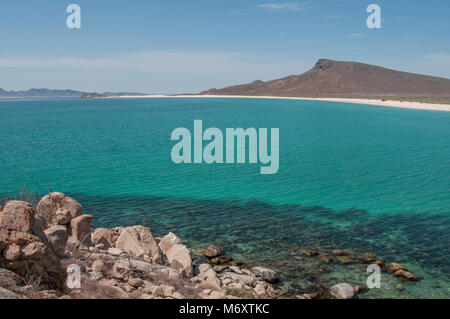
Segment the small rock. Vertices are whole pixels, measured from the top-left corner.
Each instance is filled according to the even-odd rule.
[[[125,253],[122,249],[118,248],[109,248],[108,251],[109,254],[113,256],[119,256],[124,253]]]
[[[397,272],[399,270],[408,271],[408,269],[404,266],[400,264],[396,263],[390,263],[386,265],[389,270],[393,273]]]
[[[355,293],[353,288],[350,284],[346,283],[342,283],[333,286],[330,291],[331,296],[335,299],[351,299],[354,297],[354,293]]]
[[[222,255],[223,255],[223,250],[219,247],[214,245],[210,245],[207,249],[203,251],[203,254],[208,258],[213,258],[218,257]]]
[[[384,261],[380,260],[375,260],[377,261],[373,261],[373,264],[375,264],[381,267],[383,267],[385,265]]]
[[[54,222],[59,225],[67,225],[70,221],[72,218],[72,217],[68,209],[58,209],[55,214]]]
[[[228,263],[232,261],[234,259],[230,256],[218,256],[220,257],[216,257],[209,260],[210,263],[214,265],[218,265]]]
[[[367,290],[367,288],[363,286],[355,286],[354,288],[354,292],[357,293],[361,293]]]
[[[21,251],[20,246],[19,246],[16,244],[10,244],[3,252],[3,257],[8,261],[15,261],[19,259],[21,255]]]
[[[273,270],[263,267],[254,267],[250,270],[252,270],[252,272],[259,276],[264,280],[270,283],[276,283],[279,281],[279,277],[277,272]]]
[[[209,264],[205,263],[198,265],[199,274],[200,273],[201,273],[209,269],[211,269],[211,266]]]
[[[106,266],[105,263],[101,260],[95,260],[91,266],[92,270],[97,277],[103,277],[104,274],[106,270]]]
[[[118,279],[124,279],[128,277],[130,273],[130,264],[124,261],[117,261],[116,263],[115,261],[112,271],[112,277]]]
[[[254,289],[255,293],[260,297],[264,295],[265,295],[266,291],[265,286],[261,284],[257,284],[255,288]]]
[[[134,277],[130,277],[132,278],[129,278],[128,283],[131,287],[137,288],[142,286],[143,284],[143,280],[139,278]]]
[[[207,295],[210,295],[212,291],[211,289],[205,289],[201,292]]]

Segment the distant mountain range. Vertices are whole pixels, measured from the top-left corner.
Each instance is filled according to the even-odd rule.
[[[54,90],[42,88],[43,89],[37,89],[33,88],[28,90],[14,91],[6,91],[0,88],[0,97],[25,97],[23,98],[30,97],[82,97],[86,95],[109,96],[135,95],[144,95],[146,94],[131,92],[119,92],[115,93],[111,92],[107,92],[99,94],[97,93],[91,93],[72,90],[66,89],[68,90]]]
[[[248,84],[232,86],[221,89],[211,89],[199,94],[208,95],[232,95],[265,96],[308,97],[336,97],[387,96],[418,97],[422,96],[433,97],[450,97],[450,79],[428,76],[397,71],[377,66],[354,62],[346,62],[320,59],[312,69],[300,75],[293,75],[280,79],[264,82],[259,80]]]

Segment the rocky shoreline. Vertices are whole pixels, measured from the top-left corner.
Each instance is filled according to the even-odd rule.
[[[35,208],[25,201],[7,201],[4,208],[0,204],[0,299],[34,298],[39,299],[190,299],[231,299],[240,298],[263,299],[286,298],[285,292],[277,286],[282,279],[277,271],[263,267],[247,267],[241,263],[234,261],[232,256],[227,256],[220,247],[211,244],[205,249],[190,250],[176,234],[170,233],[161,238],[154,237],[150,229],[143,226],[104,228],[92,229],[92,215],[83,214],[83,206],[75,200],[61,193],[53,192],[43,197]],[[365,291],[366,287],[340,283],[327,287],[317,283],[311,293],[300,295],[296,299],[327,298],[350,299]],[[366,263],[374,263],[403,280],[419,280],[406,267],[395,263],[386,264],[374,255],[367,253],[359,257]],[[333,262],[332,258],[310,249],[304,249],[298,252],[306,256],[318,258],[325,263]],[[332,250],[332,255],[342,264],[354,262],[346,250]]]

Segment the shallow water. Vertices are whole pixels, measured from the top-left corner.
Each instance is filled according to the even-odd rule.
[[[301,256],[296,250],[306,247],[318,247],[327,253],[331,248],[348,249],[357,255],[367,251],[375,252],[382,260],[402,263],[423,278],[417,283],[405,283],[385,273],[382,278],[382,289],[373,289],[360,297],[450,297],[449,263],[450,251],[450,113],[398,109],[314,101],[292,101],[228,99],[143,99],[133,100],[111,99],[104,100],[58,99],[54,100],[0,100],[0,194],[8,196],[26,186],[31,192],[43,194],[50,188],[70,194],[83,204],[87,212],[93,214],[95,226],[112,226],[140,223],[151,227],[154,233],[161,235],[173,230],[195,248],[213,243],[223,246],[233,257],[251,264],[264,264],[282,272],[282,287],[292,294],[310,291],[315,281],[329,285],[344,281],[364,285],[367,274],[360,263],[348,266],[324,265],[315,258]],[[205,128],[254,127],[280,127],[280,171],[277,175],[265,176],[259,174],[260,165],[174,165],[170,158],[171,147],[170,132],[177,127],[192,128],[194,119],[201,119]],[[316,272],[321,266],[331,271],[322,275]]]

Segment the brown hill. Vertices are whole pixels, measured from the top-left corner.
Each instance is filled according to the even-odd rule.
[[[296,96],[335,97],[344,96],[348,97],[373,96],[432,97],[439,97],[450,96],[450,79],[441,78],[397,71],[377,66],[353,62],[345,62],[320,59],[312,69],[301,75],[292,75],[281,79],[264,82],[259,80],[248,84],[233,86],[221,89],[211,89],[200,94],[207,95],[234,95],[275,96]]]

